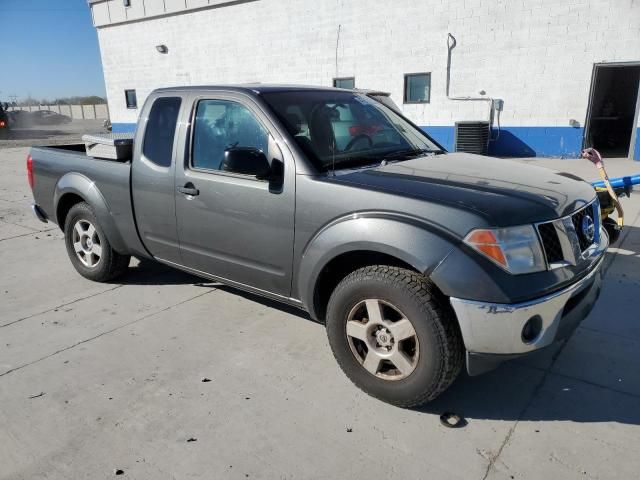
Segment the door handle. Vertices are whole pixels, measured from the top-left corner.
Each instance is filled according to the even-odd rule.
[[[178,191],[183,194],[191,196],[195,196],[199,195],[199,190],[195,188],[193,184],[192,183],[188,183],[183,187],[178,187]]]

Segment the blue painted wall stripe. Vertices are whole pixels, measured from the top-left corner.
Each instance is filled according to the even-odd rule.
[[[533,156],[575,158],[580,156],[584,132],[584,128],[564,127],[507,127],[502,129],[496,141],[490,142],[489,151],[490,155],[505,156]],[[498,135],[495,131],[493,137],[494,139]]]
[[[581,151],[584,129],[571,127],[542,127],[502,127],[499,134],[495,127],[492,133],[492,138],[498,139],[489,143],[489,154],[499,156],[524,157],[533,157],[537,156],[552,157],[577,158]],[[427,126],[421,128],[447,149],[453,152],[455,126]]]
[[[448,151],[454,151],[454,136],[455,128],[450,126],[427,126],[421,128]]]
[[[112,126],[112,131],[115,133],[130,133],[135,132],[136,127],[136,123],[113,123]]]

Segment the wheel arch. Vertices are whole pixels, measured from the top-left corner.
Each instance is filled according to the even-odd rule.
[[[58,225],[60,229],[64,231],[64,227],[66,220],[67,215],[73,206],[79,203],[85,202],[85,199],[77,193],[67,192],[61,196],[57,203],[55,211],[56,219]]]
[[[78,203],[85,202],[91,206],[104,233],[112,246],[117,252],[125,253],[127,249],[125,244],[113,220],[107,201],[99,190],[94,182],[85,176],[75,172],[71,172],[60,178],[55,188],[54,195],[54,209],[58,226],[64,231],[64,227],[68,213]]]
[[[366,266],[373,265],[387,265],[403,268],[421,273],[414,266],[409,264],[397,257],[388,254],[373,250],[353,250],[339,255],[330,260],[323,268],[319,274],[314,287],[313,300],[313,314],[314,318],[324,321],[327,307],[331,294],[340,282],[347,276],[354,271]]]
[[[315,320],[323,321],[326,311],[326,306],[331,293],[340,280],[353,271],[367,265],[383,264],[410,269],[429,277],[431,271],[446,257],[453,247],[451,241],[428,226],[393,218],[378,216],[359,216],[334,223],[315,236],[309,243],[300,261],[294,291]]]

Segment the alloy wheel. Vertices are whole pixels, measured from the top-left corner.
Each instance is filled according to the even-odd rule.
[[[366,299],[355,305],[349,313],[346,324],[346,333],[351,351],[358,362],[371,374],[381,379],[394,381],[406,378],[414,371],[417,365],[419,356],[419,344],[416,332],[412,323],[397,307],[386,301],[378,299]]]
[[[89,268],[95,268],[98,264],[102,256],[102,248],[100,238],[97,231],[91,222],[84,219],[80,219],[75,224],[73,230],[73,247],[76,255],[83,265]]]

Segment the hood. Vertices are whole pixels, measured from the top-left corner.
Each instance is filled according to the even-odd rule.
[[[570,214],[595,198],[595,192],[590,184],[557,171],[513,161],[458,152],[424,157],[363,170],[338,172],[335,181],[361,187],[427,200],[434,203],[440,203],[475,212],[495,226],[511,226],[546,221]]]

